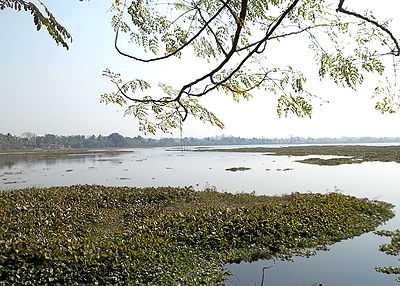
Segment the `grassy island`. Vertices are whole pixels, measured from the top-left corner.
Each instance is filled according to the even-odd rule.
[[[245,167],[234,167],[225,169],[227,171],[235,172],[240,171],[246,171],[251,170],[251,168]]]
[[[222,193],[211,190],[198,192],[190,188],[174,188],[170,187],[150,188],[109,187],[89,185],[40,189],[27,189],[0,193],[0,285],[218,285],[222,285],[226,275],[223,266],[229,262],[247,261],[274,256],[292,255],[313,248],[326,245],[373,230],[393,215],[390,204],[352,197],[337,193],[325,194],[294,194],[277,197]]]
[[[327,165],[332,166],[346,164],[356,164],[364,162],[395,162],[400,163],[400,146],[373,146],[351,145],[325,145],[321,146],[315,145],[309,145],[305,146],[273,147],[250,147],[242,148],[220,149],[209,149],[205,150],[201,149],[197,150],[203,152],[228,152],[251,153],[264,153],[265,155],[278,156],[338,156],[335,158],[324,159],[322,158],[310,158],[299,160],[297,162],[320,165]]]

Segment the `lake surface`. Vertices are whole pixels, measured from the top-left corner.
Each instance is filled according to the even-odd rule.
[[[66,158],[29,160],[0,157],[0,189],[7,190],[35,186],[53,186],[79,184],[95,184],[119,186],[192,186],[199,189],[215,186],[218,190],[236,193],[253,191],[257,194],[275,195],[296,192],[316,192],[323,193],[337,191],[359,197],[386,201],[396,205],[395,212],[398,213],[400,202],[400,164],[393,163],[368,162],[360,164],[333,166],[320,166],[293,162],[303,157],[273,156],[254,153],[192,152],[167,151],[164,147],[150,149],[134,149],[134,153],[127,153],[114,156],[70,156]],[[314,285],[335,286],[357,285],[374,286],[399,285],[394,280],[395,276],[379,273],[373,269],[377,266],[395,266],[399,264],[398,258],[378,252],[379,245],[388,242],[387,238],[379,237],[371,232],[339,243],[329,247],[329,251],[321,251],[309,258],[299,257],[294,258],[293,262],[283,261],[263,260],[252,263],[246,263],[227,265],[227,268],[232,274],[225,284],[231,286],[260,285],[264,267],[272,267],[265,270],[264,285],[279,286],[310,286]],[[400,219],[398,215],[379,229],[393,229],[400,228]],[[248,167],[252,170],[240,172],[231,172],[224,170],[232,167]]]

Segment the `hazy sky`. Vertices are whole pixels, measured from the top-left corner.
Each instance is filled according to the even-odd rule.
[[[134,118],[123,118],[123,110],[99,104],[99,96],[102,92],[111,90],[111,86],[101,74],[104,69],[108,67],[116,71],[123,71],[132,78],[150,77],[162,80],[178,78],[183,79],[195,73],[193,64],[173,63],[169,62],[159,65],[147,65],[131,61],[118,55],[113,48],[113,33],[110,26],[110,14],[106,12],[110,5],[110,1],[102,0],[93,0],[89,2],[50,0],[46,1],[57,17],[68,29],[73,36],[74,40],[69,51],[57,46],[49,37],[45,31],[36,32],[29,14],[0,10],[0,133],[10,133],[19,134],[28,130],[39,134],[51,133],[58,134],[108,134],[115,131],[127,136],[140,135]],[[184,125],[184,135],[201,137],[225,134],[245,137],[332,136],[400,136],[400,115],[382,115],[374,110],[374,103],[368,95],[369,89],[365,88],[357,92],[339,88],[329,83],[318,84],[317,94],[329,98],[330,103],[314,107],[313,119],[299,119],[294,117],[279,119],[276,115],[275,109],[276,99],[267,94],[260,94],[248,102],[235,103],[226,96],[209,95],[202,101],[224,121],[226,128],[222,130],[190,120]],[[375,15],[384,19],[390,17],[394,18],[392,28],[400,38],[400,16],[396,15],[400,9],[399,1],[378,1],[347,0],[348,5],[366,8],[375,11]],[[284,55],[299,64],[303,64],[301,55],[298,50]],[[311,62],[304,62],[304,66],[309,66]]]

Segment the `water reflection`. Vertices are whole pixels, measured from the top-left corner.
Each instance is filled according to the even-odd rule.
[[[226,267],[233,274],[226,283],[226,285],[261,285],[285,286],[289,285],[302,286],[322,285],[327,286],[360,285],[372,286],[383,285],[396,285],[393,277],[376,272],[375,267],[384,261],[391,263],[395,263],[399,260],[395,257],[386,256],[379,253],[378,248],[379,242],[384,242],[378,236],[368,233],[356,238],[338,243],[330,247],[328,251],[318,251],[315,256],[307,257],[295,257],[293,261],[263,260],[251,263],[247,263],[233,264]],[[265,272],[264,284],[262,284],[262,271],[266,266],[272,267]]]
[[[16,161],[14,160],[4,158],[0,157],[0,169],[9,169],[13,167],[16,163]]]

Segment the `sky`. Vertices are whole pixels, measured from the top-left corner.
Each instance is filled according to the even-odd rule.
[[[100,94],[113,90],[108,81],[102,75],[102,71],[107,68],[126,74],[133,78],[149,78],[165,81],[182,81],[196,74],[197,67],[194,60],[190,59],[186,62],[167,62],[160,64],[142,64],[125,58],[117,54],[113,46],[113,33],[110,23],[111,15],[108,11],[111,1],[101,0],[92,0],[88,2],[48,0],[47,4],[59,20],[73,36],[73,42],[69,51],[55,44],[45,31],[36,31],[30,15],[6,10],[0,12],[0,133],[20,134],[27,131],[39,134],[49,133],[63,135],[84,134],[82,135],[99,134],[107,135],[114,132],[129,136],[142,135],[134,118],[123,116],[123,109],[105,105],[100,103]],[[189,119],[183,126],[183,136],[204,137],[222,135],[229,135],[245,137],[286,137],[293,136],[316,137],[365,136],[400,136],[400,114],[384,115],[374,110],[374,102],[370,96],[370,85],[356,91],[340,88],[328,82],[322,82],[314,86],[316,93],[331,101],[320,106],[316,105],[311,119],[291,116],[287,118],[279,118],[275,112],[276,98],[268,94],[257,93],[252,100],[236,103],[226,96],[218,94],[208,95],[201,101],[224,122],[225,126],[223,130]],[[393,18],[393,30],[400,38],[400,17],[396,15],[400,8],[400,3],[396,1],[348,0],[352,7],[371,9],[379,19]],[[310,62],[306,61],[298,49],[289,49],[281,56],[291,60],[301,66],[308,67]],[[160,133],[155,137],[167,136]]]

